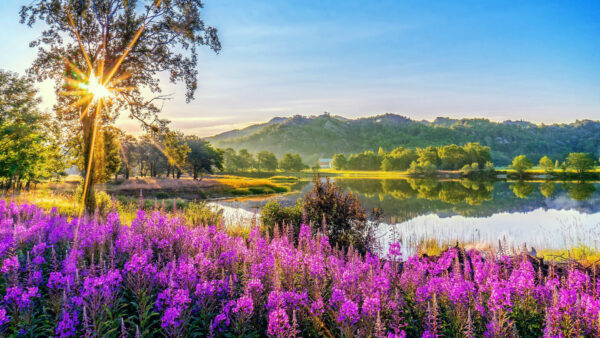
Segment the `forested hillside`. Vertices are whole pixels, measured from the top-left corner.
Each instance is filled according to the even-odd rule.
[[[222,148],[247,149],[252,152],[267,150],[272,151],[278,156],[291,152],[297,152],[301,154],[305,162],[312,165],[320,157],[331,157],[336,153],[356,153],[368,150],[377,151],[380,147],[388,151],[400,146],[410,148],[454,144],[463,145],[469,142],[477,142],[491,148],[492,159],[496,165],[507,165],[515,155],[525,154],[535,161],[545,155],[554,158],[564,158],[569,152],[585,152],[593,154],[595,159],[600,152],[600,121],[585,120],[567,124],[538,125],[524,121],[515,121],[495,122],[485,119],[460,119],[438,118],[432,122],[426,121],[416,121],[399,115],[389,114],[357,119],[348,119],[327,114],[309,117],[299,116],[288,118],[276,118],[264,124],[254,125],[241,130],[231,131],[208,139],[218,147]]]

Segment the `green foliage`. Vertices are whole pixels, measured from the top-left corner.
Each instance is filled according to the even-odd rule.
[[[191,147],[184,141],[184,135],[180,132],[168,131],[160,135],[160,139],[164,146],[164,154],[166,157],[169,165],[169,169],[174,176],[180,177],[182,173],[181,170],[186,164],[187,157]]]
[[[555,165],[551,159],[547,156],[543,156],[540,160],[539,163],[539,167],[544,170],[545,173],[550,174],[555,169]]]
[[[484,167],[486,163],[491,161],[490,148],[481,145],[477,143],[469,143],[464,146],[459,146],[455,144],[438,147],[431,146],[425,148],[407,149],[399,147],[386,154],[381,148],[377,155],[371,151],[366,151],[359,154],[352,154],[345,165],[345,169],[356,170],[381,170],[385,171],[398,170],[408,170],[413,162],[418,162],[412,169],[414,174],[421,167],[429,176],[432,165],[437,168],[455,170],[469,166],[473,163],[477,163],[477,169]],[[385,161],[385,170],[383,165]]]
[[[351,170],[379,170],[381,166],[381,158],[376,154],[372,151],[366,151],[359,154],[352,154],[348,159],[347,168]]]
[[[299,154],[286,153],[281,159],[279,162],[279,169],[283,170],[284,171],[300,171],[308,167],[303,163],[301,158]]]
[[[347,168],[347,164],[348,162],[346,156],[343,154],[335,154],[333,157],[332,161],[332,165],[334,169],[339,170],[343,170]]]
[[[278,203],[277,200],[273,199],[266,203],[262,208],[260,213],[262,221],[262,232],[268,233],[272,236],[276,227],[280,227],[291,226],[294,230],[294,234],[297,235],[302,221],[302,205],[300,201],[294,205],[288,206],[284,206]]]
[[[199,202],[197,201],[193,201],[188,203],[186,207],[183,210],[183,214],[188,224],[196,226],[207,225],[215,225],[217,226],[221,224],[223,220],[223,210],[210,207],[205,204],[207,203],[203,201]]]
[[[117,128],[107,127],[103,129],[100,140],[99,145],[101,151],[98,152],[98,160],[95,161],[98,167],[95,171],[97,177],[96,182],[108,182],[112,177],[118,173],[121,165],[121,158]]]
[[[220,150],[214,149],[209,142],[196,136],[185,136],[185,142],[190,150],[190,151],[187,157],[187,165],[191,170],[194,181],[205,174],[210,174],[214,173],[215,169],[222,170],[223,168],[223,152]]]
[[[258,153],[256,157],[257,161],[257,169],[260,171],[274,171],[277,169],[278,163],[276,156],[272,152],[266,151],[262,151]]]
[[[459,169],[460,164],[468,161],[468,157],[466,152],[464,148],[454,144],[440,147],[437,152],[439,159],[441,168],[444,169],[454,170]],[[430,161],[435,160],[432,158],[430,159],[425,159],[425,161]],[[471,164],[464,164],[467,165]]]
[[[63,155],[59,141],[61,131],[56,121],[38,111],[39,98],[31,80],[13,73],[0,70],[0,185],[8,188],[19,187],[23,184],[36,183],[42,180],[61,175],[66,167],[66,161]]]
[[[412,162],[417,160],[417,156],[415,151],[411,149],[406,149],[402,147],[398,147],[391,152],[386,154],[385,158],[391,162],[393,170],[400,170],[402,171],[407,170]]]
[[[464,165],[460,170],[461,174],[465,176],[469,176],[479,171],[479,167],[478,163],[472,163],[471,165],[467,164]]]
[[[581,176],[585,172],[593,168],[594,164],[594,160],[586,153],[570,153],[567,158],[566,161],[568,167],[574,170]]]
[[[531,161],[527,156],[523,155],[519,155],[514,158],[512,162],[511,167],[512,168],[518,173],[519,177],[522,177],[524,172],[532,168],[533,167],[533,163]]]
[[[426,161],[422,163],[415,161],[413,161],[410,165],[409,170],[408,168],[408,173],[413,176],[432,176],[436,174],[437,168],[434,164],[428,161]]]
[[[241,149],[237,154],[233,148],[229,148],[224,150],[223,156],[224,160],[224,170],[231,172],[248,171],[257,165],[253,155],[246,149]]]
[[[393,166],[392,163],[389,158],[385,157],[386,158],[383,158],[380,169],[383,171],[391,171],[393,170]]]

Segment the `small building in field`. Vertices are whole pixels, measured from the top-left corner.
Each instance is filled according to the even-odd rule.
[[[320,168],[324,169],[328,168],[332,168],[332,159],[330,158],[321,158],[318,160],[318,164]]]

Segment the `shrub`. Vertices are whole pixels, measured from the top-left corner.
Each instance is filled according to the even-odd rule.
[[[317,174],[313,179],[314,183],[313,190],[308,193],[304,198],[303,207],[307,217],[311,224],[313,232],[317,232],[324,224],[325,228],[325,233],[329,238],[330,243],[341,248],[347,248],[351,246],[357,249],[362,253],[366,252],[372,247],[373,231],[373,223],[368,222],[367,215],[357,196],[351,192],[346,193],[327,178],[323,182]]]
[[[292,226],[295,235],[297,235],[302,221],[302,206],[300,201],[294,205],[286,207],[277,202],[277,200],[273,199],[263,206],[261,210],[262,228],[263,233],[268,233],[273,236],[275,227]]]

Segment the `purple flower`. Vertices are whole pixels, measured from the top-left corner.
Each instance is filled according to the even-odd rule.
[[[252,298],[248,296],[242,296],[242,297],[238,299],[235,307],[233,310],[234,313],[242,313],[246,314],[251,315],[254,310],[254,306]]]
[[[10,317],[7,314],[6,308],[0,307],[0,326],[1,326],[9,322],[10,321]]]
[[[317,316],[321,316],[324,312],[324,304],[322,298],[319,297],[318,299],[311,303],[310,312],[312,315]]]
[[[65,309],[61,313],[61,318],[57,326],[55,333],[57,337],[69,337],[76,336],[77,331],[78,319],[76,313],[70,313]]]
[[[19,268],[20,266],[19,261],[17,256],[12,256],[12,257],[4,259],[3,262],[2,267],[0,271],[5,274],[7,274],[11,272],[16,272]]]
[[[267,332],[270,336],[279,337],[287,337],[289,332],[290,328],[289,318],[285,310],[280,308],[274,310],[269,313],[268,329]]]
[[[396,260],[401,260],[402,258],[402,253],[401,246],[400,242],[395,242],[389,245],[388,254],[389,259]]]
[[[24,289],[18,287],[8,287],[4,300],[9,304],[16,304],[19,309],[26,309],[30,307],[32,302],[32,298],[36,298],[40,297],[39,290],[37,287],[28,287]]]
[[[378,311],[380,311],[380,302],[379,297],[368,297],[363,301],[362,312],[363,314],[367,316],[376,316]]]
[[[358,311],[358,306],[355,302],[348,300],[343,303],[340,309],[339,314],[337,318],[338,322],[348,322],[351,324],[355,324],[360,318]]]

